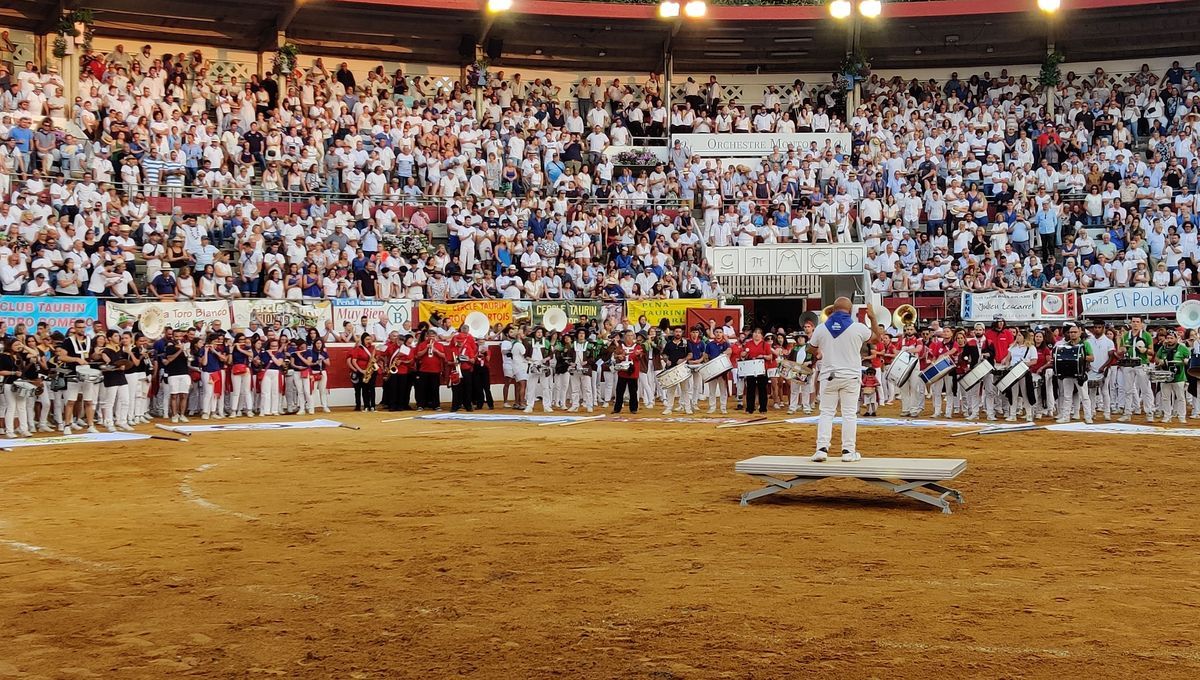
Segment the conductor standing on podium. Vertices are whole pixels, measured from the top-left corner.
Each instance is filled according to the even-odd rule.
[[[880,334],[874,310],[870,305],[865,306],[870,328],[854,319],[851,314],[852,306],[850,298],[840,297],[833,304],[833,311],[827,320],[816,328],[810,341],[820,352],[820,412],[817,434],[817,449],[811,460],[815,462],[826,462],[832,437],[833,418],[840,402],[842,419],[842,462],[853,462],[862,459],[856,448],[857,412],[861,391],[862,369],[862,346],[869,341],[873,343],[879,340]]]

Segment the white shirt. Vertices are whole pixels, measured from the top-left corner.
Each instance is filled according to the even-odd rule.
[[[821,369],[822,379],[839,378],[860,378],[862,370],[862,345],[871,339],[872,331],[861,322],[854,321],[836,339],[830,331],[827,322],[818,325],[809,344],[821,350]]]

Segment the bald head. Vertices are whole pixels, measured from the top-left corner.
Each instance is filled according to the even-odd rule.
[[[838,297],[833,304],[834,311],[843,311],[848,313],[852,311],[852,301],[847,297]]]

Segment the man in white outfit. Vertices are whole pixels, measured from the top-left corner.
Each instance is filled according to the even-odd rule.
[[[827,320],[815,329],[810,344],[820,351],[820,412],[817,434],[817,449],[811,460],[815,462],[827,461],[832,436],[833,418],[840,403],[842,420],[842,462],[854,462],[862,459],[856,448],[857,412],[860,398],[862,375],[862,347],[864,343],[879,341],[880,332],[872,307],[867,305],[868,326],[854,320],[851,314],[852,306],[849,298],[841,297],[835,300],[833,312]]]

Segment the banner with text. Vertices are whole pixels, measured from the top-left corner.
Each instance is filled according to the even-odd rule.
[[[0,321],[5,322],[10,332],[18,324],[25,324],[29,333],[34,333],[37,323],[44,321],[49,325],[51,331],[65,331],[70,328],[74,319],[83,319],[90,325],[99,318],[99,307],[98,300],[94,298],[72,298],[4,295],[0,297]]]
[[[559,301],[533,301],[531,308],[532,325],[542,325],[544,314],[549,310],[555,308],[561,309],[566,315],[569,325],[577,324],[583,317],[599,322],[602,308],[602,302],[594,300],[561,300]]]
[[[458,328],[464,321],[467,315],[474,311],[480,311],[487,315],[491,324],[509,324],[513,322],[513,306],[510,300],[475,300],[456,303],[442,303],[421,300],[418,305],[418,314],[419,320],[426,321],[435,313],[449,317],[453,328]]]
[[[366,316],[372,320],[377,321],[389,331],[405,331],[405,324],[412,322],[412,301],[407,299],[379,300],[374,301],[362,300],[344,300],[334,299],[332,303],[332,316],[335,330],[340,331],[346,321],[354,325],[358,324],[362,316]],[[408,331],[413,330],[410,324]]]
[[[715,276],[827,275],[860,275],[864,273],[867,251],[865,245],[860,244],[765,244],[754,246],[726,246],[709,248],[709,257]]]
[[[108,302],[105,306],[106,310],[105,321],[109,329],[118,329],[123,322],[130,321],[136,322],[148,312],[162,318],[165,328],[178,329],[188,329],[193,327],[196,321],[200,321],[207,325],[220,320],[223,329],[228,330],[232,327],[232,318],[229,303],[225,301],[197,302],[188,302],[116,303]]]
[[[312,327],[319,330],[324,328],[325,322],[331,319],[331,305],[328,300],[310,301],[257,299],[252,300],[243,299],[231,301],[234,325],[246,328],[252,319],[262,326],[273,326],[276,321],[280,322],[283,328],[295,329]]]
[[[627,321],[631,324],[636,324],[644,314],[647,318],[648,322],[653,325],[658,325],[661,319],[666,319],[671,326],[686,324],[687,310],[698,308],[713,308],[717,306],[717,300],[702,298],[688,299],[638,300],[627,300],[625,304]]]
[[[1086,293],[1081,296],[1081,304],[1082,314],[1086,316],[1127,316],[1147,314],[1165,314],[1175,312],[1186,298],[1184,288],[1180,287],[1148,288],[1115,288],[1098,292]]]
[[[672,134],[672,140],[678,140],[694,154],[704,157],[716,156],[727,157],[752,157],[756,159],[767,156],[777,150],[782,154],[787,153],[789,145],[802,155],[816,144],[814,154],[823,154],[827,147],[832,150],[840,145],[843,153],[850,154],[851,135],[846,133],[694,133],[692,134]]]
[[[1001,317],[1008,322],[1053,321],[1064,321],[1076,318],[1079,309],[1076,291],[1052,292],[1033,290],[1022,292],[1000,292],[966,293],[962,295],[962,318],[966,321],[981,321],[988,322]]]

